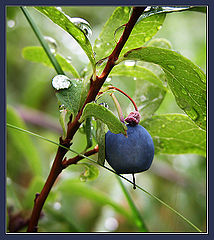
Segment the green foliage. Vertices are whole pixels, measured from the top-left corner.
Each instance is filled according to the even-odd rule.
[[[31,47],[27,47],[23,48],[22,54],[25,59],[34,62],[36,62],[44,64],[46,66],[54,68],[53,67],[53,66],[45,52],[43,48],[42,47],[34,46],[29,46]],[[74,78],[80,78],[79,74],[78,73],[71,63],[66,60],[63,56],[58,53],[55,56],[61,67],[62,67],[63,71],[68,72],[72,74]]]
[[[155,153],[168,154],[181,154],[192,153],[199,154],[204,156],[206,153],[206,132],[192,122],[189,117],[181,114],[166,114],[162,115],[158,115],[154,116],[150,119],[146,120],[140,123],[148,130],[152,137],[155,145]]]
[[[80,119],[80,122],[84,121],[87,117],[91,117],[92,116],[96,119],[98,119],[105,123],[108,127],[110,131],[116,134],[121,133],[126,134],[126,126],[109,110],[103,106],[93,103],[87,103],[83,111],[82,115]]]
[[[167,80],[170,87],[176,99],[177,103],[188,115],[195,123],[203,129],[207,128],[206,127],[206,77],[202,70],[191,62],[191,61],[184,57],[174,51],[169,50],[160,48],[150,47],[145,47],[130,51],[124,55],[124,60],[139,60],[151,62],[160,65],[163,69],[166,75]]]
[[[56,94],[57,98],[61,105],[65,105],[64,106],[66,109],[71,111],[75,118],[81,106],[81,102],[82,84],[83,86],[82,81],[81,81],[77,79],[71,79],[71,86],[67,89],[62,89],[58,91],[56,91]]]
[[[95,61],[91,45],[89,40],[82,30],[76,26],[70,21],[68,16],[67,16],[61,11],[57,10],[57,8],[55,7],[36,7],[37,11],[38,10],[45,15],[50,18],[53,22],[59,26],[71,35],[79,44],[85,52],[93,66],[95,65]]]
[[[127,23],[130,15],[131,7],[119,7],[115,9],[112,15],[106,23],[102,30],[102,31],[95,43],[93,50],[95,51],[96,55],[96,59],[99,60],[108,56],[116,45],[116,43],[113,39],[115,38],[115,31],[123,25]],[[136,24],[130,36],[121,53],[122,54],[131,49],[136,48],[142,46],[146,42],[150,40],[157,32],[160,28],[165,18],[165,14],[161,14],[159,15],[150,17],[144,19]]]
[[[83,165],[85,169],[83,173],[80,176],[80,180],[84,182],[84,181],[91,180],[95,180],[99,175],[99,169],[94,165],[90,163],[87,163],[83,162],[85,163],[80,163],[77,165]]]

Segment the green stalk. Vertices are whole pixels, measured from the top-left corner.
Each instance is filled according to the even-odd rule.
[[[55,57],[52,53],[48,45],[48,44],[41,33],[37,26],[31,17],[27,9],[26,8],[21,6],[22,7],[20,7],[25,16],[34,32],[36,35],[38,39],[46,53],[48,57],[55,69],[58,75],[59,74],[65,75],[61,67]]]
[[[145,224],[141,215],[135,205],[135,204],[126,188],[125,187],[120,177],[116,176],[118,180],[122,190],[127,200],[131,210],[134,218],[135,220],[136,225],[140,231],[141,232],[149,232],[148,229]]]
[[[87,159],[96,164],[97,164],[111,172],[117,175],[133,185],[133,182],[128,179],[125,177],[116,173],[116,172],[109,168],[105,166],[103,166],[91,158],[84,155],[62,145],[55,142],[44,137],[29,131],[18,127],[11,124],[7,123],[7,127],[9,127],[20,131],[39,138],[49,142],[66,149],[83,157]],[[154,195],[150,193],[141,187],[137,185],[135,185],[137,188],[141,190],[152,198],[156,200],[160,203],[162,204],[173,212],[180,217],[187,223],[195,229],[196,231],[201,232],[203,232],[189,220],[181,214],[176,210],[166,203]]]

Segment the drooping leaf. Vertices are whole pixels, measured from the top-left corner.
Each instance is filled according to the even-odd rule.
[[[127,23],[129,19],[130,15],[131,7],[119,7],[115,9],[112,15],[106,23],[100,35],[96,41],[93,49],[96,54],[96,59],[99,60],[108,56],[116,45],[115,39],[117,41],[119,37],[116,36],[122,33],[123,28],[121,26]],[[142,46],[145,42],[150,40],[157,32],[160,28],[165,18],[165,14],[159,14],[161,15],[154,16],[144,19],[137,24],[135,26],[131,33],[131,34],[123,49],[121,55],[130,49]],[[116,29],[122,29],[120,31]]]
[[[85,107],[81,116],[80,121],[81,122],[87,118],[88,117],[92,116],[96,119],[98,119],[105,123],[108,127],[111,132],[117,134],[119,133],[126,134],[126,130],[127,128],[111,111],[104,107],[104,106],[93,103],[88,103]]]
[[[31,47],[27,47],[23,48],[22,54],[25,59],[34,62],[36,62],[44,64],[46,66],[54,68],[53,67],[53,66],[42,47],[34,46],[29,46]],[[78,73],[72,64],[68,61],[61,55],[58,52],[55,56],[61,67],[62,67],[63,71],[69,72],[76,78],[80,78],[79,74]]]
[[[199,126],[203,129],[207,128],[206,127],[206,77],[203,71],[189,60],[176,52],[166,49],[151,47],[146,47],[142,48],[134,49],[128,52],[124,56],[124,60],[139,60],[151,62],[159,65],[164,70],[169,85],[175,97],[177,103],[180,108],[184,110],[191,119]]]
[[[14,129],[8,128],[7,127],[7,131],[13,143],[13,144],[28,162],[30,167],[35,175],[42,175],[42,166],[40,157],[36,148],[33,143],[31,138],[26,134],[21,132],[14,131]],[[15,110],[14,108],[8,105],[7,108],[7,123],[14,125],[21,128],[26,129],[26,126],[24,122]],[[13,160],[16,161],[16,159]]]
[[[196,125],[194,123],[188,116],[181,114],[164,114],[162,115],[157,115],[140,123],[142,126],[146,128],[151,135],[153,139],[155,147],[155,153],[170,154],[180,154],[193,153],[201,155],[206,155],[206,132],[200,128]]]
[[[82,163],[82,162],[77,165],[83,165],[85,169],[85,171],[80,175],[80,179],[81,181],[94,180],[99,176],[99,171],[98,167],[93,164],[89,163]]]
[[[144,13],[141,16],[138,21],[142,21],[141,20],[150,16],[151,16],[164,13],[168,13],[179,12],[184,11],[191,10],[192,6],[172,6],[168,7],[156,6],[152,6],[152,8],[151,6],[149,10],[145,9]]]
[[[66,15],[66,14],[59,10],[55,7],[50,6],[46,7],[44,6],[40,6],[38,7],[34,7],[49,18],[56,24],[59,26],[73,37],[79,44],[85,52],[93,66],[95,66],[95,62],[94,55],[92,49],[92,47],[89,40],[83,31],[71,21],[70,22],[70,17]]]
[[[115,66],[111,72],[110,71],[110,76],[122,76],[133,77],[134,79],[135,80],[140,79],[148,81],[161,88],[166,89],[166,87],[164,86],[162,81],[151,71],[144,67],[143,67],[136,65],[132,66],[128,66],[124,64],[120,64],[120,65]]]
[[[105,124],[99,120],[97,120],[96,123],[97,123],[96,130],[96,137],[99,148],[98,155],[98,163],[102,165],[104,165],[105,159]]]
[[[56,94],[57,98],[62,105],[64,105],[64,108],[71,111],[72,112],[74,116],[76,116],[81,106],[80,107],[81,101],[82,83],[83,82],[77,79],[71,79],[70,82],[71,82],[71,86],[70,87],[66,89],[62,89],[58,91],[56,91]]]

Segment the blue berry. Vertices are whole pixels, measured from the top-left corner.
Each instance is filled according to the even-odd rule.
[[[115,134],[109,131],[105,134],[105,148],[106,160],[115,171],[119,174],[125,174],[136,173],[148,170],[152,163],[154,155],[154,146],[153,141],[150,135],[146,129],[140,125],[135,125],[135,126],[128,124],[127,127],[127,137],[122,134]]]

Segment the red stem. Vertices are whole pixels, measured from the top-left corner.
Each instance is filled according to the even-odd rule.
[[[95,80],[91,79],[91,85],[87,97],[83,106],[72,123],[71,120],[68,124],[67,132],[67,136],[64,140],[60,139],[60,144],[68,148],[70,147],[70,143],[74,135],[77,131],[80,126],[79,120],[82,114],[83,109],[87,103],[94,101],[99,91],[106,79],[112,68],[114,67],[115,63],[133,28],[138,19],[145,9],[147,7],[134,7],[132,14],[128,22],[125,27],[124,31],[121,37],[111,55],[109,56],[108,61],[101,75],[97,76]],[[33,209],[29,223],[28,227],[27,232],[37,232],[37,226],[39,218],[42,208],[49,193],[53,185],[59,174],[60,174],[64,167],[62,163],[64,157],[68,150],[61,147],[59,147],[53,164],[50,173],[42,190],[35,200]]]

